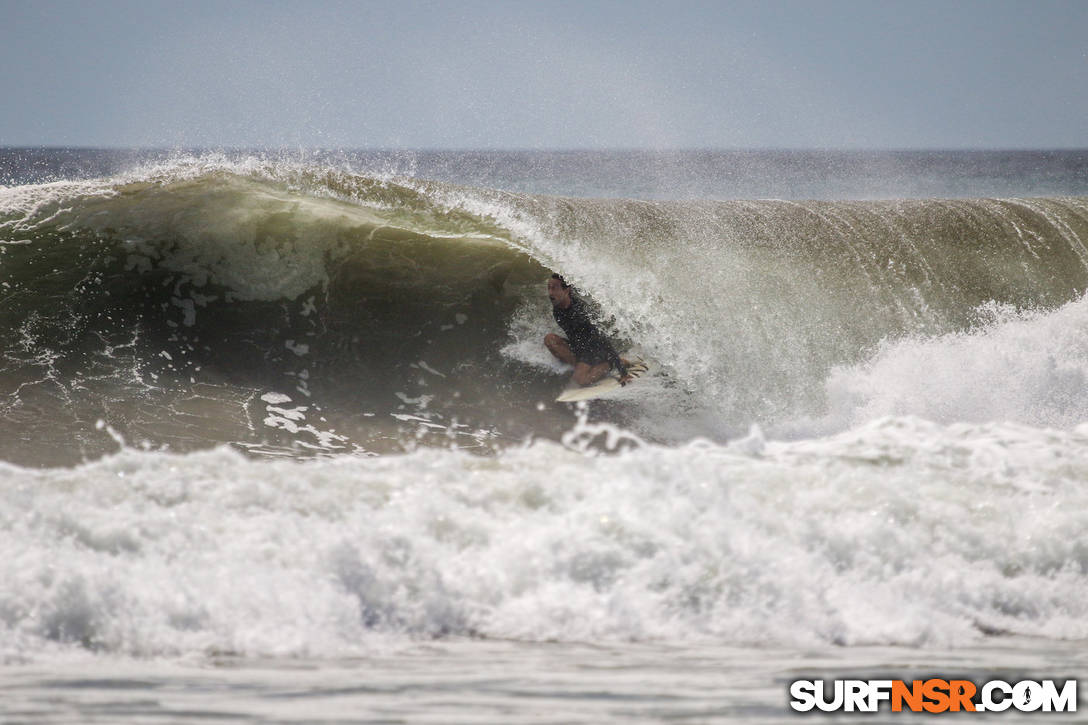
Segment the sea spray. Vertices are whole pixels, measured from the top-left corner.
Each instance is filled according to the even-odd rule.
[[[998,361],[1014,354],[991,329],[995,305],[1031,315],[1024,323],[1071,341],[1077,337],[1074,307],[1085,290],[1088,204],[1083,197],[873,201],[650,201],[542,196],[352,171],[318,164],[208,155],[132,168],[111,178],[8,187],[0,190],[0,267],[3,271],[4,433],[1,453],[8,460],[31,464],[78,462],[110,450],[110,442],[88,424],[104,418],[130,440],[181,451],[227,443],[256,454],[301,455],[400,451],[457,440],[480,453],[518,444],[528,436],[557,440],[573,421],[568,408],[550,404],[566,373],[548,358],[539,341],[553,329],[542,283],[552,269],[564,272],[600,311],[601,323],[623,350],[632,347],[658,362],[662,372],[635,401],[595,405],[592,414],[658,443],[680,443],[697,435],[721,442],[743,434],[753,422],[784,436],[838,431],[883,414],[914,413],[944,421],[1001,419],[1071,428],[1085,417],[1070,359],[1055,350],[1055,374],[1030,373],[1033,389],[993,402],[934,410],[891,363],[913,350],[935,350],[955,339],[997,341],[984,352],[994,375],[1019,375]],[[286,391],[300,420],[272,423],[262,396]]]

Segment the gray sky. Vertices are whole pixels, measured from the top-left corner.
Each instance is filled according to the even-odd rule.
[[[0,0],[0,145],[181,146],[242,146],[362,148],[1021,148],[1088,147],[1088,1],[735,2],[408,2],[228,1],[212,2]]]

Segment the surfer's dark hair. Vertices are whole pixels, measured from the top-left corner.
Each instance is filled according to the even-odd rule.
[[[568,289],[571,287],[560,274],[556,273],[551,274],[551,278],[560,281],[561,285],[563,289]]]

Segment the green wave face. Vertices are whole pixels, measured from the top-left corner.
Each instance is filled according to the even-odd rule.
[[[110,448],[93,423],[103,419],[128,439],[185,449],[227,441],[266,452],[399,450],[422,443],[490,448],[534,435],[557,436],[570,425],[570,411],[550,403],[564,379],[538,342],[552,327],[543,282],[552,270],[561,271],[602,310],[602,321],[620,347],[635,345],[662,365],[668,383],[657,405],[602,406],[592,414],[614,418],[652,437],[729,434],[753,421],[772,424],[827,412],[826,382],[836,369],[863,363],[890,341],[959,334],[990,324],[995,309],[1049,310],[1079,299],[1088,281],[1088,198],[873,202],[655,202],[561,198],[351,175],[318,167],[219,167],[179,166],[123,178],[0,189],[0,346],[5,357],[0,382],[6,398],[0,458],[39,464],[26,441],[53,441],[61,459],[72,462]]]

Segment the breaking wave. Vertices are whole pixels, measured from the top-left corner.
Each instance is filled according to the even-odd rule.
[[[1083,639],[1088,562],[1084,545],[1088,402],[1088,198],[879,201],[651,201],[544,196],[345,171],[333,167],[208,156],[143,167],[109,178],[0,187],[0,552],[0,658],[13,661],[71,648],[137,656],[233,654],[338,657],[368,653],[386,638],[458,636],[544,640],[959,645],[997,634]],[[540,344],[552,324],[543,282],[552,270],[563,272],[595,306],[614,340],[659,362],[661,375],[578,409],[552,402],[567,373]]]
[[[557,439],[573,420],[567,407],[551,404],[563,374],[539,343],[552,324],[542,285],[550,270],[562,271],[598,307],[619,348],[633,347],[661,363],[662,375],[625,403],[594,406],[593,413],[657,442],[679,442],[697,436],[720,440],[743,433],[752,422],[790,436],[841,430],[879,413],[932,415],[935,406],[950,406],[940,420],[1001,419],[1067,427],[1088,413],[1075,387],[1083,372],[1078,306],[1088,279],[1088,201],[1082,197],[972,200],[675,202],[551,197],[350,173],[327,167],[210,157],[172,162],[105,179],[0,188],[0,248],[5,406],[3,458],[33,464],[41,447],[69,462],[99,455],[114,445],[94,424],[103,420],[127,440],[185,450],[226,442],[264,453],[405,451],[423,442],[491,449],[539,436]],[[999,399],[964,401],[928,389],[958,369],[1019,379],[1019,359],[1029,380]],[[1070,342],[1051,369],[1032,336]],[[936,375],[921,379],[917,357],[936,350]],[[958,394],[992,399],[994,386],[965,385]]]

